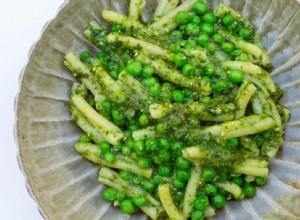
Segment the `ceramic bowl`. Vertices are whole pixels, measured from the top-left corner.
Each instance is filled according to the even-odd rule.
[[[56,18],[46,25],[41,37],[31,51],[29,61],[20,78],[20,90],[16,102],[16,140],[19,147],[19,153],[18,157],[20,166],[25,175],[29,192],[36,201],[39,209],[45,219],[59,220],[63,219],[82,220],[90,220],[147,219],[144,215],[138,214],[131,217],[124,215],[117,209],[102,200],[101,192],[105,187],[97,182],[99,167],[82,158],[74,149],[74,144],[78,139],[80,131],[70,117],[69,108],[69,96],[72,84],[74,80],[70,73],[63,65],[63,55],[69,51],[75,51],[79,53],[86,50],[97,53],[98,49],[81,36],[83,32],[91,20],[95,20],[107,26],[101,16],[102,9],[111,9],[126,14],[129,0],[68,0],[61,8]],[[292,115],[290,120],[286,127],[285,138],[281,152],[270,163],[270,173],[267,186],[257,189],[257,195],[252,199],[247,199],[242,202],[229,202],[224,209],[218,211],[216,219],[226,219],[254,220],[262,218],[291,220],[300,218],[300,85],[300,5],[294,0],[215,0],[207,2],[210,7],[215,7],[222,2],[236,9],[251,21],[257,29],[273,61],[273,67],[270,72],[275,82],[280,85],[285,93],[280,102],[290,108]],[[158,0],[148,0],[147,7],[141,19],[146,20],[151,14],[157,4]]]

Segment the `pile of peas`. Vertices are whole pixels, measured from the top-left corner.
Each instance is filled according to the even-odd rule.
[[[187,12],[183,11],[179,12],[176,17],[176,21],[179,26],[178,30],[175,30],[170,33],[170,38],[174,43],[170,45],[169,49],[174,52],[174,62],[176,67],[180,69],[183,75],[188,76],[192,76],[199,75],[205,80],[209,82],[214,93],[220,94],[229,92],[233,85],[241,83],[244,77],[243,72],[236,70],[232,70],[225,73],[220,73],[219,65],[213,57],[217,50],[220,50],[226,53],[228,60],[241,60],[246,61],[247,55],[241,50],[235,48],[234,44],[225,40],[223,36],[219,32],[219,30],[223,29],[245,40],[253,39],[251,30],[245,28],[229,14],[225,15],[223,19],[218,19],[212,12],[208,12],[206,3],[201,1],[197,1],[194,6],[193,10],[195,14],[191,15]],[[199,48],[205,48],[210,55],[209,56],[210,61],[202,66],[193,65],[185,54],[179,51],[182,49],[196,49]]]
[[[238,201],[245,198],[249,198],[253,197],[256,193],[256,186],[262,186],[266,184],[266,178],[258,177],[255,179],[248,180],[246,176],[240,175],[242,176],[229,176],[229,172],[218,172],[212,168],[205,168],[202,172],[201,179],[202,177],[202,187],[201,191],[194,202],[194,209],[191,216],[192,219],[204,219],[204,212],[207,207],[211,205],[218,209],[224,207],[227,201],[232,199],[232,195],[224,190],[218,187],[214,182],[223,182],[228,180],[236,184],[242,188],[242,194]]]
[[[145,169],[153,167],[155,168],[152,178],[148,179],[138,176],[126,171],[120,171],[120,177],[124,180],[130,182],[130,184],[141,188],[158,199],[157,190],[158,186],[166,181],[172,183],[173,189],[173,200],[177,205],[182,201],[184,194],[184,190],[191,174],[190,170],[192,163],[181,156],[181,150],[185,147],[183,143],[177,142],[172,142],[165,138],[156,139],[151,138],[146,140],[134,140],[130,139],[120,145],[114,146],[103,140],[99,145],[101,152],[100,157],[109,162],[114,162],[117,158],[117,152],[121,152],[123,156],[132,158],[136,160],[138,165],[141,169]],[[243,175],[238,176],[230,175],[229,172],[219,171],[213,168],[207,167],[202,170],[200,185],[197,196],[193,203],[193,210],[191,215],[191,219],[203,219],[205,209],[210,205],[218,209],[224,207],[227,201],[232,199],[232,195],[221,188],[217,187],[216,182],[223,182],[228,180],[236,184],[242,188],[243,193],[239,199],[250,198],[254,196],[256,192],[256,186],[262,186],[266,184],[266,179],[261,177],[254,178],[249,178]],[[128,214],[132,214],[138,211],[138,208],[148,205],[147,198],[143,195],[139,195],[129,198],[124,191],[119,191],[113,188],[107,188],[102,195],[105,201],[114,203],[115,205],[119,205],[122,212]],[[238,147],[239,143],[235,137],[227,141],[228,146],[234,148]],[[80,138],[80,142],[90,143],[91,139],[87,135],[83,134]]]

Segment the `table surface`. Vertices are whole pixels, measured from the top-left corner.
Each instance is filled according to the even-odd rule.
[[[0,172],[1,176],[0,187],[0,219],[11,220],[41,220],[43,219],[39,213],[35,203],[28,193],[25,186],[25,180],[23,174],[20,172],[16,158],[17,150],[13,135],[14,115],[14,100],[19,88],[18,82],[21,69],[26,65],[28,57],[28,52],[34,42],[39,39],[42,29],[46,22],[55,17],[60,6],[63,4],[64,0],[10,0],[2,3],[0,9],[0,47],[2,52],[0,54],[0,64],[1,68],[0,75],[0,101],[1,105],[0,112],[0,123],[2,127],[0,130],[0,138],[1,142],[0,151]]]

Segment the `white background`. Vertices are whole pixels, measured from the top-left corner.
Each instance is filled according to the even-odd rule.
[[[30,197],[26,189],[23,175],[20,171],[16,160],[17,150],[13,137],[14,111],[14,99],[18,90],[18,79],[22,68],[26,63],[29,50],[33,43],[39,39],[42,28],[47,21],[55,17],[60,6],[64,0],[1,0],[0,15],[0,127],[0,219],[7,220],[43,220],[38,211],[35,203]]]
[[[43,219],[39,213],[36,205],[27,192],[23,176],[19,169],[16,157],[17,151],[13,136],[14,112],[14,99],[18,90],[18,80],[21,70],[26,63],[29,50],[34,42],[38,40],[42,29],[47,21],[55,17],[60,6],[65,0],[1,0],[0,13],[0,127],[0,220],[41,220]]]

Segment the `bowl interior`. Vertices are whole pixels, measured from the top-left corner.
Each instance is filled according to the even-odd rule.
[[[69,95],[74,79],[69,72],[63,65],[64,54],[70,51],[80,52],[88,50],[96,54],[99,50],[81,35],[90,21],[95,20],[103,24],[108,25],[101,17],[102,9],[113,9],[126,15],[129,1],[119,0],[71,0],[65,4],[55,19],[47,26],[40,40],[35,46],[31,53],[29,62],[22,75],[20,91],[17,101],[17,107],[16,138],[19,145],[19,159],[21,168],[26,176],[29,190],[37,202],[44,217],[51,219],[128,219],[129,217],[123,214],[101,199],[101,191],[105,188],[97,180],[99,168],[84,159],[76,153],[73,146],[81,133],[72,120],[69,113]],[[289,107],[292,113],[291,119],[286,128],[285,139],[282,150],[277,158],[271,160],[269,182],[265,187],[259,189],[255,198],[241,202],[230,202],[223,210],[218,212],[216,219],[256,219],[260,218],[281,219],[295,219],[300,216],[300,135],[300,49],[300,7],[296,0],[241,0],[237,1],[229,0],[208,1],[209,7],[215,7],[222,2],[236,9],[249,19],[256,27],[273,61],[273,67],[270,72],[275,82],[283,88],[284,94],[280,102]],[[150,17],[158,1],[148,0],[146,10],[141,18],[145,21]],[[129,219],[147,219],[142,214],[136,214]]]

